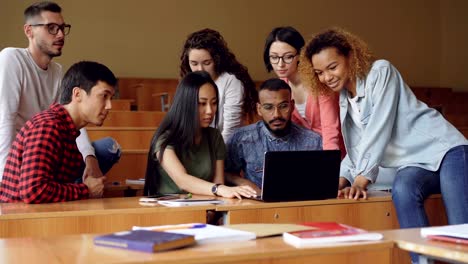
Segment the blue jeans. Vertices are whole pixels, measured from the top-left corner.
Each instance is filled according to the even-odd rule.
[[[119,161],[121,154],[121,150],[120,146],[112,137],[106,137],[92,142],[92,145],[95,150],[95,155],[98,161],[100,169],[103,175],[110,171],[113,165]],[[81,176],[76,182],[82,182]],[[82,172],[84,172],[85,164],[82,169]]]
[[[398,171],[393,186],[392,197],[396,210],[400,228],[408,228],[429,226],[429,222],[424,207],[424,201],[430,194],[441,193],[446,210],[449,224],[457,224],[468,223],[468,144],[451,148],[444,157],[438,171],[430,171],[417,167],[407,167]],[[412,252],[411,257],[413,262],[417,263],[418,256]]]

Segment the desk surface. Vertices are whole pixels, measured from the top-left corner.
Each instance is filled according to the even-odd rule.
[[[387,201],[392,201],[391,193],[387,192],[379,191],[371,191],[367,200],[359,199],[357,202],[356,200],[340,198],[336,199],[319,200],[305,201],[283,202],[265,202],[249,199],[244,199],[240,200],[236,199],[232,199],[218,198],[225,201],[225,203],[216,206],[216,211],[234,211],[238,210],[259,209],[273,208],[282,207],[286,208],[291,207],[298,207],[320,205],[329,205],[346,204],[365,203],[369,203]]]
[[[188,211],[215,210],[215,205],[210,205],[183,207],[178,207],[170,208],[163,206],[143,206],[139,204],[139,197],[122,197],[120,198],[114,198],[92,199],[66,202],[43,204],[6,203],[0,203],[0,220],[13,219],[42,218],[40,217],[71,216],[106,215],[118,213],[138,213],[146,211],[151,212],[167,212]]]
[[[416,252],[421,254],[440,259],[444,259],[450,261],[456,261],[464,263],[468,263],[468,246],[454,243],[435,241],[430,240],[421,237],[419,228],[415,228],[411,229],[404,229],[385,231],[382,232],[385,238],[395,242],[398,248],[408,251]]]
[[[69,236],[42,238],[26,238],[0,239],[0,263],[7,263],[128,263],[182,263],[186,264],[195,263],[244,263],[272,263],[268,261],[276,263],[309,263],[320,260],[324,263],[339,263],[337,261],[349,263],[368,263],[390,263],[391,252],[395,244],[391,241],[385,240],[374,243],[348,246],[317,248],[297,249],[284,243],[281,237],[266,238],[249,241],[197,245],[188,248],[152,254],[104,247],[94,246],[92,240],[94,236],[90,235],[73,235]]]

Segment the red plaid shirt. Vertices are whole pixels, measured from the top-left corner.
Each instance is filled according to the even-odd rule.
[[[89,192],[86,185],[73,182],[81,176],[84,163],[75,141],[80,133],[70,116],[63,106],[58,104],[52,104],[50,108],[36,115],[24,125],[16,137],[9,152],[0,188],[0,201],[5,202],[46,203],[85,199],[89,197]]]

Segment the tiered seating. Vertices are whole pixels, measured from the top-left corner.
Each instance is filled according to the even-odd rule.
[[[449,88],[425,87],[410,87],[418,98],[429,106],[437,109],[443,114],[446,119],[465,135],[465,137],[468,137],[468,107],[465,105],[468,101],[468,92],[456,92]]]

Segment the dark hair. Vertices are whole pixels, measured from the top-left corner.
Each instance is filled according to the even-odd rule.
[[[53,2],[47,1],[43,1],[45,2],[37,2],[31,5],[25,9],[24,14],[24,18],[26,22],[35,17],[39,15],[44,11],[49,11],[55,13],[61,13],[61,7],[57,4]]]
[[[260,85],[259,92],[263,90],[275,91],[284,90],[282,89],[287,90],[291,93],[291,88],[288,83],[287,84],[284,80],[277,78],[272,78],[265,81]]]
[[[268,72],[270,72],[273,70],[272,66],[270,62],[269,54],[270,48],[274,41],[279,41],[284,42],[290,45],[295,48],[298,54],[303,46],[305,45],[305,41],[301,34],[293,27],[288,26],[286,27],[277,27],[273,29],[267,37],[265,44],[263,56],[265,66]]]
[[[218,76],[225,72],[232,74],[241,81],[244,87],[243,111],[249,118],[256,114],[255,105],[258,100],[255,84],[250,76],[246,67],[239,62],[237,60],[235,56],[229,49],[224,39],[218,31],[207,28],[193,33],[188,36],[183,48],[180,59],[181,60],[180,71],[180,77],[183,77],[188,74],[191,70],[188,57],[191,49],[204,49],[208,51],[213,59],[215,67],[215,72]]]
[[[156,189],[158,178],[158,160],[161,161],[165,150],[168,145],[173,146],[176,153],[179,157],[185,155],[186,150],[195,144],[195,138],[200,130],[198,103],[199,90],[203,85],[209,83],[215,88],[217,98],[219,98],[218,90],[216,85],[207,72],[202,71],[188,73],[179,83],[171,106],[152,138],[150,148],[148,155],[144,193],[148,194]],[[160,140],[159,156],[155,157],[155,149],[157,141]],[[215,120],[215,126],[218,120],[218,111],[216,111]]]
[[[117,84],[117,79],[109,68],[102,64],[96,62],[88,61],[82,61],[72,65],[65,74],[62,81],[61,86],[61,91],[60,104],[67,104],[71,102],[72,96],[73,88],[78,87],[86,91],[87,94],[89,94],[92,88],[100,81],[104,82],[116,88]]]
[[[374,56],[364,41],[355,35],[341,28],[331,28],[320,33],[313,37],[302,51],[300,58],[299,71],[302,81],[309,87],[311,87],[314,94],[329,93],[332,91],[321,83],[313,70],[313,66],[311,60],[312,56],[319,53],[323,50],[329,48],[335,48],[339,54],[347,58],[351,80],[355,81],[357,79],[365,78],[375,60]]]

